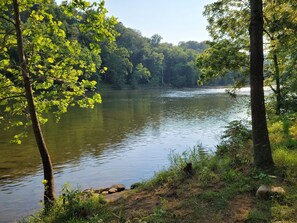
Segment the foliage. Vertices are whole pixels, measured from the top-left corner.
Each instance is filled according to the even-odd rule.
[[[114,44],[110,44],[103,47],[103,49],[102,56],[103,54],[102,61],[104,66],[108,67],[108,69],[105,73],[101,75],[103,80],[108,83],[112,84],[112,86],[116,89],[121,89],[126,82],[128,76],[131,72],[133,67],[133,65],[129,60],[129,53],[127,49],[123,47],[118,47]]]
[[[162,38],[160,35],[156,34],[149,38],[143,37],[139,31],[127,28],[120,22],[116,27],[116,29],[120,34],[116,40],[116,44],[112,45],[106,44],[102,44],[102,56],[103,66],[109,67],[108,75],[102,74],[101,77],[102,82],[122,87],[126,85],[135,88],[145,86],[155,87],[162,86],[185,87],[193,87],[197,86],[197,77],[198,71],[195,65],[196,54],[202,52],[207,46],[205,42],[199,43],[194,41],[182,42],[177,46],[170,44],[161,42]],[[123,68],[126,74],[121,74],[120,65],[118,69],[110,69],[112,65],[123,64],[129,64],[129,69]],[[146,70],[145,75],[139,75],[142,77],[138,79],[141,63]],[[129,53],[123,54],[116,51],[119,49],[124,49]],[[116,58],[113,52],[116,52]]]
[[[297,176],[297,151],[295,150],[292,151],[287,149],[284,147],[279,147],[274,151],[273,156],[276,164],[283,172],[283,173],[288,179],[289,180],[293,182],[296,180]]]
[[[149,81],[150,76],[151,78],[151,74],[149,70],[140,63],[140,64],[137,65],[134,71],[131,76],[131,83],[132,87],[135,87],[139,84],[137,83],[143,84],[147,84]]]
[[[89,193],[85,193],[78,189],[71,189],[70,184],[65,184],[62,189],[62,194],[52,207],[48,210],[44,210],[37,215],[32,216],[27,219],[26,222],[34,223],[35,222],[48,222],[52,223],[69,222],[102,222],[111,217],[111,213],[109,212],[105,201],[103,197],[97,194]]]
[[[221,141],[217,148],[216,155],[223,157],[227,157],[231,158],[231,163],[233,167],[241,166],[242,164],[249,165],[252,163],[251,156],[252,152],[251,143],[251,131],[246,122],[237,120],[229,123],[226,129],[221,137]]]
[[[245,85],[247,81],[246,80],[249,69],[248,70],[249,61],[248,56],[246,52],[242,51],[242,47],[237,45],[228,39],[225,39],[217,42],[208,42],[210,47],[201,54],[197,55],[197,66],[201,73],[199,77],[199,84],[203,84],[208,82],[220,76],[224,76],[231,72],[232,73],[238,73],[242,75],[237,77],[237,87]]]
[[[197,65],[201,73],[199,80],[200,84],[205,84],[210,80],[219,76],[223,76],[230,72],[240,74],[240,76],[236,77],[235,88],[241,87],[249,82],[245,78],[249,70],[248,64],[249,30],[248,26],[249,22],[250,1],[246,0],[219,0],[207,5],[204,12],[209,24],[207,28],[213,40],[209,44],[209,48],[204,52],[198,56]],[[264,1],[264,19],[265,63],[264,61],[265,84],[271,87],[276,97],[276,101],[275,109],[277,114],[286,111],[296,111],[296,89],[292,85],[296,86],[296,38],[294,34],[297,30],[296,13],[296,3],[293,1],[286,1],[282,0],[274,1]]]
[[[296,115],[292,114],[286,114],[288,115],[283,115],[275,117],[273,116],[270,117],[271,120],[268,127],[270,139],[273,144],[277,146],[283,145],[287,147],[288,148],[295,149],[297,144],[297,122]]]
[[[21,7],[22,21],[22,29],[24,40],[24,48],[28,65],[28,71],[30,78],[36,105],[36,111],[42,124],[48,120],[43,115],[50,112],[55,115],[58,121],[61,114],[67,112],[68,107],[76,105],[86,108],[93,108],[95,103],[101,103],[101,96],[95,91],[97,82],[89,78],[98,71],[101,64],[99,43],[103,41],[114,41],[116,33],[113,29],[116,21],[113,17],[109,18],[107,17],[103,2],[90,4],[84,1],[74,1],[70,3],[66,2],[59,7],[53,2],[49,0],[47,1],[22,1]],[[14,30],[12,19],[14,15],[11,12],[11,2],[5,1],[0,4],[0,14],[4,16],[0,18],[0,36],[2,41],[0,44],[1,49],[0,56],[0,104],[1,108],[0,115],[0,124],[7,129],[14,127],[21,127],[26,129],[30,124],[27,108],[27,102],[24,96],[24,88],[22,80],[20,67],[17,66],[18,62],[16,51],[16,36]],[[83,45],[74,37],[68,38],[68,30],[65,28],[75,19],[78,33],[92,33],[92,38],[88,45]],[[20,143],[20,138],[24,133],[16,136],[14,140],[16,143]],[[59,15],[52,14],[55,8],[54,12]]]

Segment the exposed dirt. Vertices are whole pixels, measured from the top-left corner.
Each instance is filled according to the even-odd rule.
[[[127,192],[113,201],[114,211],[116,213],[120,213],[119,222],[124,222],[128,220],[131,222],[141,222],[157,214],[163,214],[157,211],[158,209],[164,211],[165,215],[162,219],[168,222],[211,223],[223,223],[246,222],[249,213],[253,206],[253,201],[254,197],[249,194],[243,194],[236,196],[229,202],[227,207],[220,211],[212,209],[213,204],[203,200],[199,200],[199,195],[202,195],[203,189],[196,183],[194,179],[187,179],[180,184],[169,185],[171,184],[161,185],[153,190],[133,191]],[[206,189],[216,192],[220,190],[221,185],[214,184],[209,188]]]
[[[238,222],[245,222],[253,206],[253,198],[251,195],[247,194],[243,195],[239,195],[237,196],[230,202],[228,210],[230,211],[227,216],[229,217],[229,220],[227,222],[233,223]]]

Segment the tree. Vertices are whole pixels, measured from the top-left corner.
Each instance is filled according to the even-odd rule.
[[[203,53],[197,56],[197,66],[201,73],[199,80],[199,84],[203,84],[217,78],[218,77],[223,76],[223,77],[231,72],[234,73],[240,73],[241,75],[237,77],[234,83],[234,88],[239,88],[246,84],[246,78],[248,75],[249,70],[248,67],[249,61],[248,54],[244,51],[242,51],[242,46],[235,41],[233,41],[226,39],[225,39],[208,43],[210,47],[206,49]]]
[[[89,81],[84,73],[93,72],[95,65],[92,61],[81,58],[80,53],[84,48],[75,40],[67,40],[63,24],[48,11],[53,1],[23,1],[13,0],[0,3],[0,33],[1,37],[0,68],[0,104],[4,109],[0,111],[0,124],[6,124],[6,129],[14,127],[27,127],[32,125],[33,130],[42,161],[44,173],[44,202],[47,207],[55,198],[53,169],[49,154],[43,136],[40,124],[47,121],[42,115],[51,111],[58,119],[62,113],[66,112],[68,107],[76,104],[82,107],[93,107],[95,103],[102,102],[99,93],[86,94],[96,89],[96,81]],[[99,55],[100,48],[98,43],[104,40],[113,41],[117,32],[112,29],[116,22],[114,18],[107,18],[103,2],[91,4],[84,1],[75,1],[69,4],[65,3],[62,7],[66,16],[75,18],[79,25],[79,32],[92,32],[93,40],[90,44],[88,49]],[[20,144],[20,137],[25,134],[23,133],[16,135],[14,141]]]
[[[131,74],[133,66],[129,59],[129,53],[127,49],[123,47],[119,47],[115,44],[108,44],[103,47],[103,58],[102,58],[104,66],[108,67],[108,68],[107,72],[102,75],[105,81],[111,83],[114,89],[120,89],[122,88],[125,83],[126,85],[128,75]]]
[[[236,66],[231,68],[223,59],[216,67],[221,67],[217,73],[212,72],[212,75],[221,76],[234,71],[238,72],[239,63],[242,67],[241,72],[243,77],[249,72],[247,60],[237,55],[245,53],[248,59],[249,37],[248,30],[250,2],[247,0],[218,0],[213,3],[206,6],[204,13],[208,20],[209,24],[208,29],[215,42],[210,44],[210,48],[215,47],[215,52],[210,49],[198,57],[198,64],[203,74],[200,81],[207,81],[208,79],[207,67],[205,69],[203,61],[211,59],[206,65],[210,64],[215,53],[222,51],[221,55],[228,55]],[[285,77],[288,76],[287,69],[288,62],[293,57],[289,56],[287,44],[296,31],[296,5],[293,1],[279,0],[266,0],[264,6],[264,23],[265,55],[264,73],[266,85],[270,86],[273,91],[276,100],[275,107],[275,112],[279,115],[284,108],[284,102],[287,94],[281,92],[285,84]],[[226,47],[230,49],[234,48],[232,54],[227,54]],[[240,87],[240,82],[245,80],[242,78],[235,83]],[[291,72],[289,77],[294,77]],[[226,40],[229,44],[223,44]]]
[[[254,163],[255,167],[262,169],[267,169],[272,168],[274,164],[273,162],[270,144],[268,134],[266,119],[266,112],[264,100],[263,79],[264,79],[263,68],[263,63],[264,59],[263,52],[263,17],[262,0],[251,0],[250,3],[251,9],[250,26],[249,30],[250,34],[250,76],[251,98],[252,124],[253,143],[254,149]]]
[[[150,83],[156,86],[158,86],[160,83],[162,86],[162,76],[164,59],[164,55],[163,53],[159,53],[155,51],[157,49],[153,48],[152,48],[147,47],[143,48],[143,52],[144,52],[142,60],[142,64],[149,70],[152,75],[150,75],[151,79],[151,81]]]
[[[154,47],[158,46],[160,43],[162,39],[162,38],[159,34],[155,34],[151,37],[150,42],[153,47]]]
[[[149,78],[151,77],[151,74],[149,70],[140,63],[135,68],[132,74],[131,81],[132,87],[135,88],[137,87],[137,84],[145,84],[149,82]]]
[[[19,63],[23,80],[28,108],[35,138],[41,157],[43,165],[44,172],[45,186],[44,200],[45,204],[48,204],[55,199],[53,169],[51,161],[44,139],[36,112],[36,108],[34,100],[33,92],[31,82],[29,77],[27,64],[24,51],[24,45],[20,22],[21,23],[20,15],[19,4],[17,0],[13,0],[13,5],[15,17],[15,26],[17,41],[17,48],[19,59]]]
[[[197,64],[202,74],[202,81],[227,74],[230,72],[235,72],[240,74],[239,79],[236,83],[235,87],[241,87],[245,82],[245,78],[249,72],[250,74],[251,100],[253,136],[254,150],[254,158],[255,166],[259,168],[269,168],[273,166],[271,151],[266,122],[266,113],[264,99],[263,82],[264,78],[263,65],[264,56],[263,55],[263,27],[264,23],[263,18],[262,1],[256,0],[251,1],[241,0],[218,0],[207,6],[204,14],[208,16],[209,25],[208,29],[214,40],[203,54],[198,56]],[[248,50],[250,50],[250,60],[248,60]],[[245,25],[250,23],[250,29]]]

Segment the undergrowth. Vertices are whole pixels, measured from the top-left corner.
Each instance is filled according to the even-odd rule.
[[[57,199],[52,207],[48,209],[43,209],[40,213],[31,216],[27,219],[22,221],[24,222],[37,223],[41,222],[48,223],[69,223],[92,222],[105,222],[109,218],[111,214],[107,207],[106,202],[103,197],[97,194],[93,193],[85,193],[78,189],[72,189],[69,184],[64,184],[62,191],[62,195]]]

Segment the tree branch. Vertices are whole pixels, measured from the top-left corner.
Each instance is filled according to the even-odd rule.
[[[274,40],[274,37],[264,28],[263,27],[263,31],[267,34],[270,39],[270,40]]]
[[[270,85],[269,86],[270,88],[276,95],[277,91],[277,90],[272,87],[274,86]]]
[[[7,18],[3,16],[0,15],[0,19],[2,19],[14,25],[15,27],[15,22],[9,18]]]
[[[21,97],[25,97],[25,95],[23,94],[19,94],[21,95],[13,95],[2,98],[0,98],[0,101],[3,101],[9,99]]]

